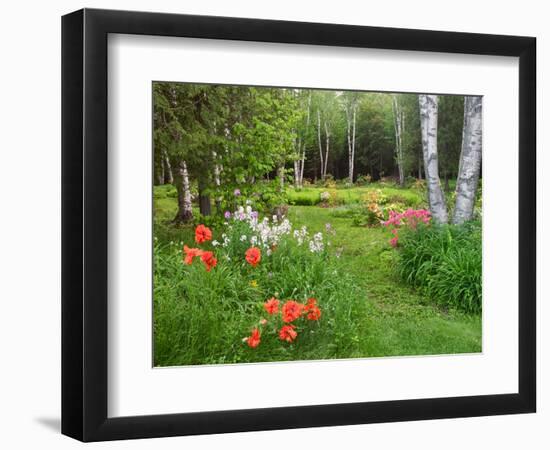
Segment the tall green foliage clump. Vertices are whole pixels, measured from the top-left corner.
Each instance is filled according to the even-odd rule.
[[[400,234],[399,243],[400,247],[398,269],[399,274],[405,281],[418,288],[427,296],[442,306],[449,307],[469,313],[481,314],[482,304],[482,255],[481,222],[471,222],[460,226],[454,225],[447,225],[424,227],[420,227],[416,230]]]

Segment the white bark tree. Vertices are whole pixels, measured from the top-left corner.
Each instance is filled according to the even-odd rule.
[[[174,220],[174,222],[188,222],[193,220],[192,201],[189,178],[186,162],[182,159],[177,166],[177,173],[176,182],[178,194],[178,211]]]
[[[430,211],[433,218],[437,223],[444,224],[448,222],[448,218],[445,200],[441,187],[438,171],[437,136],[438,104],[438,99],[436,95],[418,95],[419,103],[423,154],[425,175],[428,191]]]
[[[356,123],[357,101],[357,95],[355,92],[350,98],[349,102],[345,102],[344,107],[346,115],[347,127],[348,156],[348,176],[349,184],[352,185],[353,183],[354,169],[355,153],[356,131]]]
[[[453,224],[460,224],[471,219],[473,214],[476,193],[478,185],[481,164],[482,148],[482,98],[478,96],[466,96],[464,103],[464,122],[462,146],[456,190],[456,201],[453,219]]]
[[[321,136],[321,114],[319,108],[317,111],[317,132],[318,142],[320,157],[320,175],[322,180],[324,180],[324,163],[323,152]]]
[[[405,114],[402,107],[399,102],[397,94],[392,94],[392,106],[394,118],[394,123],[396,146],[395,148],[396,160],[398,168],[400,186],[404,186],[404,161],[403,138],[405,127]]]
[[[164,148],[163,153],[163,160],[164,168],[163,172],[164,176],[164,183],[167,184],[173,184],[174,180],[173,178],[173,174],[171,164],[167,152]]]
[[[306,155],[306,145],[309,127],[310,126],[311,96],[311,90],[308,96],[307,109],[305,129],[304,129],[303,133],[300,133],[297,139],[297,151],[299,158],[294,161],[295,185],[296,188],[301,189],[303,186],[303,178]]]
[[[328,159],[330,147],[330,141],[331,133],[327,122],[325,119],[324,123],[325,135],[326,142],[325,155],[324,162],[323,181],[326,177],[327,171]]]

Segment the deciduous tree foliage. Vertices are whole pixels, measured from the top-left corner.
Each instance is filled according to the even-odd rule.
[[[217,212],[225,200],[229,201],[235,189],[254,189],[258,184],[276,179],[277,190],[283,194],[290,179],[296,189],[301,189],[306,181],[313,182],[332,178],[352,183],[364,176],[374,181],[384,177],[393,177],[401,185],[405,185],[411,177],[427,179],[430,208],[436,220],[446,222],[447,209],[439,179],[443,180],[448,192],[450,179],[459,178],[457,193],[461,202],[453,220],[468,220],[470,206],[462,201],[475,195],[477,180],[469,175],[478,163],[469,164],[481,152],[481,129],[477,130],[476,124],[481,121],[481,107],[476,109],[461,96],[447,95],[434,96],[426,95],[234,86],[158,82],[153,84],[154,115],[154,183],[173,183],[178,190],[179,208],[175,221],[182,222],[193,220],[192,201],[199,205],[201,214],[209,215],[214,202]],[[460,154],[467,163],[459,175]],[[479,136],[479,151],[471,140]]]

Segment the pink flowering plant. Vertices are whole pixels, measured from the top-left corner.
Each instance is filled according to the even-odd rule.
[[[393,236],[389,241],[390,245],[395,248],[398,244],[399,236],[399,229],[403,227],[412,230],[416,230],[419,224],[429,225],[431,222],[431,215],[429,211],[425,209],[419,209],[417,210],[410,208],[405,211],[400,213],[395,211],[390,211],[388,220],[381,222],[385,227],[389,228]]]

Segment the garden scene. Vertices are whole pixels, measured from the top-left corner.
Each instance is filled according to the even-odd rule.
[[[481,172],[482,102],[480,97],[380,93],[154,82],[153,91],[154,186],[153,191],[154,236],[153,325],[155,366],[174,366],[470,353],[481,352],[482,326]]]

